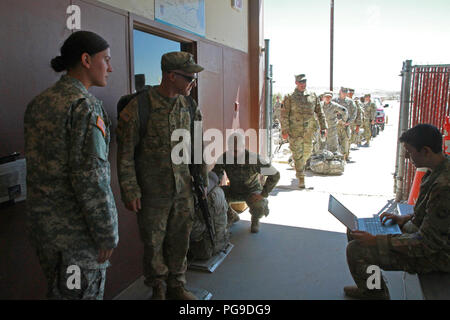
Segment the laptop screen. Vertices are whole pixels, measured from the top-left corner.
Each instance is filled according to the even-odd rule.
[[[352,230],[354,230],[358,228],[357,224],[357,220],[356,216],[336,199],[331,195],[329,197],[328,211],[332,214],[342,223],[348,228]]]

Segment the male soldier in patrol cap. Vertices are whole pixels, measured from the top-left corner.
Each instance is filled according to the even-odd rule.
[[[355,104],[357,112],[356,118],[354,123],[351,128],[352,134],[350,141],[350,144],[354,142],[357,146],[359,143],[359,135],[360,127],[362,126],[363,122],[364,114],[363,107],[359,99],[353,99],[353,97],[355,90],[350,88],[348,90],[347,97],[352,100]]]
[[[327,132],[327,125],[325,117],[318,98],[315,93],[306,90],[306,81],[305,74],[295,75],[296,88],[292,95],[287,95],[284,101],[284,111],[281,118],[282,124],[282,136],[288,135],[289,139],[289,146],[292,153],[296,171],[296,175],[298,179],[298,186],[301,190],[305,188],[305,168],[306,162],[312,154],[313,144],[313,137],[316,121],[314,115],[315,113],[319,122],[322,136],[326,136]]]
[[[325,114],[328,127],[328,129],[325,146],[328,151],[335,152],[340,152],[337,129],[338,119],[337,120],[338,114],[341,119],[348,119],[348,113],[347,108],[336,103],[332,101],[333,93],[328,91],[323,94],[323,99],[324,99],[321,103],[324,114]]]
[[[411,273],[450,272],[450,245],[449,240],[450,232],[450,201],[448,196],[450,192],[450,159],[442,153],[442,136],[440,131],[434,126],[427,124],[420,124],[402,134],[400,141],[405,149],[407,158],[417,167],[425,167],[430,169],[422,179],[419,195],[412,215],[401,216],[387,213],[380,214],[381,223],[391,220],[401,228],[403,234],[373,235],[366,232],[354,230],[348,232],[347,259],[348,265],[356,286],[348,286],[344,288],[345,295],[361,299],[390,299],[390,294],[382,276],[379,288],[368,289],[367,283],[370,273],[367,272],[369,266],[374,265],[389,271],[405,271]]]
[[[245,138],[240,132],[236,132],[229,136],[228,142],[229,150],[219,157],[212,171],[216,173],[220,181],[225,171],[230,182],[230,186],[222,186],[227,200],[230,203],[238,201],[246,201],[250,211],[251,217],[251,232],[255,233],[259,232],[259,220],[264,216],[269,214],[268,202],[267,197],[276,185],[280,178],[280,174],[270,163],[266,162],[257,154],[245,149]],[[259,179],[260,174],[268,176],[264,186],[261,186]]]
[[[356,106],[352,100],[347,97],[348,89],[343,87],[342,86],[339,93],[339,97],[333,99],[333,101],[347,108],[349,116],[348,119],[344,119],[338,123],[338,129],[339,141],[341,145],[343,154],[344,154],[344,159],[348,162],[350,161],[349,154],[350,148],[350,144],[351,132],[350,127],[354,122],[357,115],[357,111]]]
[[[202,121],[202,115],[196,103],[188,97],[196,85],[197,73],[202,71],[203,67],[195,63],[192,54],[184,52],[170,52],[161,57],[162,80],[160,86],[150,87],[144,93],[148,95],[150,114],[145,134],[142,138],[139,133],[139,97],[134,98],[121,112],[117,130],[118,146],[118,172],[122,199],[129,210],[136,212],[141,238],[144,244],[144,257],[143,257],[145,284],[153,288],[153,299],[166,299],[166,291],[168,299],[196,299],[194,295],[184,288],[187,265],[186,259],[193,220],[194,203],[190,170],[187,163],[175,164],[171,159],[171,151],[179,142],[171,140],[172,133],[178,129],[191,130],[191,111],[195,121]],[[203,167],[203,181],[208,182],[206,166]]]
[[[372,135],[371,126],[375,124],[376,114],[377,109],[375,104],[371,100],[371,95],[367,93],[364,97],[364,129],[364,133],[366,141],[367,142],[363,145],[366,147],[370,147],[370,142]]]

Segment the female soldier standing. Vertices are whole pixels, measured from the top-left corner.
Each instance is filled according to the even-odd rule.
[[[103,38],[93,32],[79,31],[72,34],[64,43],[61,49],[61,55],[51,60],[51,66],[56,72],[67,71],[54,85],[33,99],[27,107],[24,120],[25,134],[25,149],[27,165],[27,208],[28,214],[27,225],[30,238],[35,248],[48,285],[47,298],[52,299],[103,299],[106,268],[110,265],[108,260],[118,243],[118,229],[117,212],[110,184],[110,165],[108,161],[111,122],[100,101],[87,91],[92,86],[106,86],[108,75],[112,71],[109,45]]]

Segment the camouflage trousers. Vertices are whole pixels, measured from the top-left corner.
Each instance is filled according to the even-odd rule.
[[[78,254],[69,253],[53,248],[38,246],[36,252],[42,269],[47,281],[47,299],[58,300],[101,300],[103,299],[106,276],[106,268],[109,264],[109,262],[98,268],[96,261],[86,263],[86,259],[82,259],[78,260],[76,257]],[[79,267],[79,284],[77,285],[74,277],[77,277],[77,271],[74,271],[73,266]]]
[[[175,198],[164,198],[166,199],[147,197],[144,195],[142,199],[142,209],[138,212],[137,217],[141,239],[144,245],[143,267],[144,271],[145,283],[147,286],[152,287],[161,282],[167,282],[168,287],[175,287],[186,283],[185,277],[185,273],[187,269],[187,256],[189,245],[189,239],[193,223],[194,213],[194,202],[193,197]]]
[[[340,152],[339,140],[338,135],[338,131],[337,127],[333,126],[335,127],[329,127],[328,130],[326,140],[325,147],[328,151],[335,152]]]
[[[439,271],[431,262],[429,257],[423,255],[421,251],[412,252],[406,240],[402,244],[402,241],[397,241],[398,244],[390,250],[388,250],[377,244],[376,246],[361,246],[357,240],[353,240],[347,232],[349,242],[346,249],[347,261],[351,274],[356,284],[360,290],[369,290],[367,284],[367,280],[373,273],[368,271],[369,266],[376,266],[383,270],[390,271],[405,271],[411,273],[426,273]],[[381,288],[385,288],[386,284],[383,275],[380,279]],[[392,236],[401,239],[403,235],[394,235]]]
[[[361,138],[359,132],[356,132],[357,125],[353,124],[351,130],[352,134],[350,142],[351,143],[357,144],[357,145],[361,143]]]
[[[269,214],[268,201],[266,198],[255,202],[250,201],[249,199],[251,195],[257,193],[257,194],[261,193],[257,191],[256,192],[244,194],[240,194],[232,193],[229,186],[221,186],[225,194],[228,203],[239,202],[245,201],[249,209],[251,216],[259,219]]]
[[[343,155],[347,156],[349,155],[350,147],[350,141],[351,135],[350,128],[342,125],[338,125],[338,137],[342,152]]]
[[[367,143],[370,142],[372,136],[371,123],[372,122],[364,122],[363,129],[364,127],[364,136]]]
[[[289,137],[289,147],[291,151],[295,166],[296,174],[297,178],[305,177],[305,166],[307,161],[312,154],[313,148],[312,135],[307,133],[302,137]]]

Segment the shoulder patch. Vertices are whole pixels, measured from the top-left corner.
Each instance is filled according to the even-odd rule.
[[[97,116],[96,126],[100,129],[103,134],[104,138],[106,135],[106,127],[103,119],[99,116]]]
[[[120,112],[120,118],[126,122],[128,122],[129,121],[131,117],[127,109],[125,109]]]

